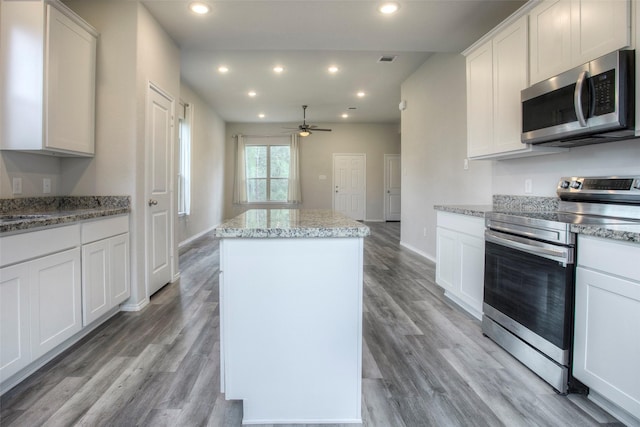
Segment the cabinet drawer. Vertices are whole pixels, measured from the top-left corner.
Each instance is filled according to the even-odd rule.
[[[129,219],[127,214],[118,216],[86,222],[82,224],[81,240],[83,245],[84,244],[92,242],[125,233],[129,231]]]
[[[437,227],[442,227],[484,239],[484,228],[485,230],[484,218],[438,211],[437,216]]]
[[[74,247],[79,246],[80,242],[80,226],[77,224],[38,231],[28,232],[4,237],[0,237],[0,267],[32,259]]]
[[[616,241],[588,236],[578,236],[578,265],[591,269],[597,270],[628,278],[636,281],[640,281],[640,270],[638,267],[638,260],[640,260],[640,245],[638,244]]]

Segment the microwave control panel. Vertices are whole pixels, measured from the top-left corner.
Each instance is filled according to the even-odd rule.
[[[593,89],[593,96],[594,100],[593,107],[593,117],[615,112],[616,108],[615,104],[616,100],[615,94],[616,80],[615,70],[611,70],[594,76],[590,79]]]

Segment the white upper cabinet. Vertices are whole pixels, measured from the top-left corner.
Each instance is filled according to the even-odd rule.
[[[537,147],[521,143],[521,104],[520,91],[528,86],[528,23],[527,16],[522,16],[491,35],[482,43],[474,46],[465,52],[466,58],[467,88],[467,143],[468,157],[472,159],[486,159],[509,158],[543,154],[558,151],[558,149]]]
[[[3,1],[0,28],[0,62],[3,68],[0,74],[0,149],[29,151],[64,156],[93,156],[94,150],[96,48],[97,32],[59,1]]]
[[[631,17],[630,2],[626,0],[545,0],[530,11],[530,79],[533,84],[611,52],[631,45]]]
[[[492,151],[493,143],[493,57],[493,48],[492,41],[488,41],[466,57],[467,89],[467,124],[468,146],[468,156],[471,157],[488,154]]]
[[[509,152],[526,148],[521,141],[522,121],[520,92],[528,86],[528,52],[527,48],[528,38],[528,27],[526,17],[522,17],[493,38],[493,62],[494,84],[493,89],[494,109],[494,132],[493,151],[500,152]]]

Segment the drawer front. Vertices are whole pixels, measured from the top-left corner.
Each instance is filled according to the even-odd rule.
[[[640,259],[640,244],[616,241],[601,238],[579,235],[578,240],[578,265],[591,269],[597,270],[637,281],[640,281],[640,268],[638,268],[638,263]]]
[[[484,218],[438,211],[437,214],[437,226],[447,228],[454,231],[478,237],[484,239],[484,233],[485,227]]]
[[[80,228],[79,224],[66,226],[37,231],[27,232],[4,237],[0,237],[0,267],[1,267],[36,258],[57,252],[74,247],[79,246],[80,242]]]
[[[82,244],[88,243],[125,233],[129,231],[129,215],[120,215],[118,216],[99,219],[82,223]]]

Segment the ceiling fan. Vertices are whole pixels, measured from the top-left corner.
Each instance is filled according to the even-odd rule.
[[[298,131],[298,136],[305,137],[309,135],[314,131],[331,131],[331,129],[327,129],[319,128],[315,125],[310,125],[306,124],[306,113],[307,105],[302,105],[303,113],[303,123],[296,128],[289,128],[294,129]]]

